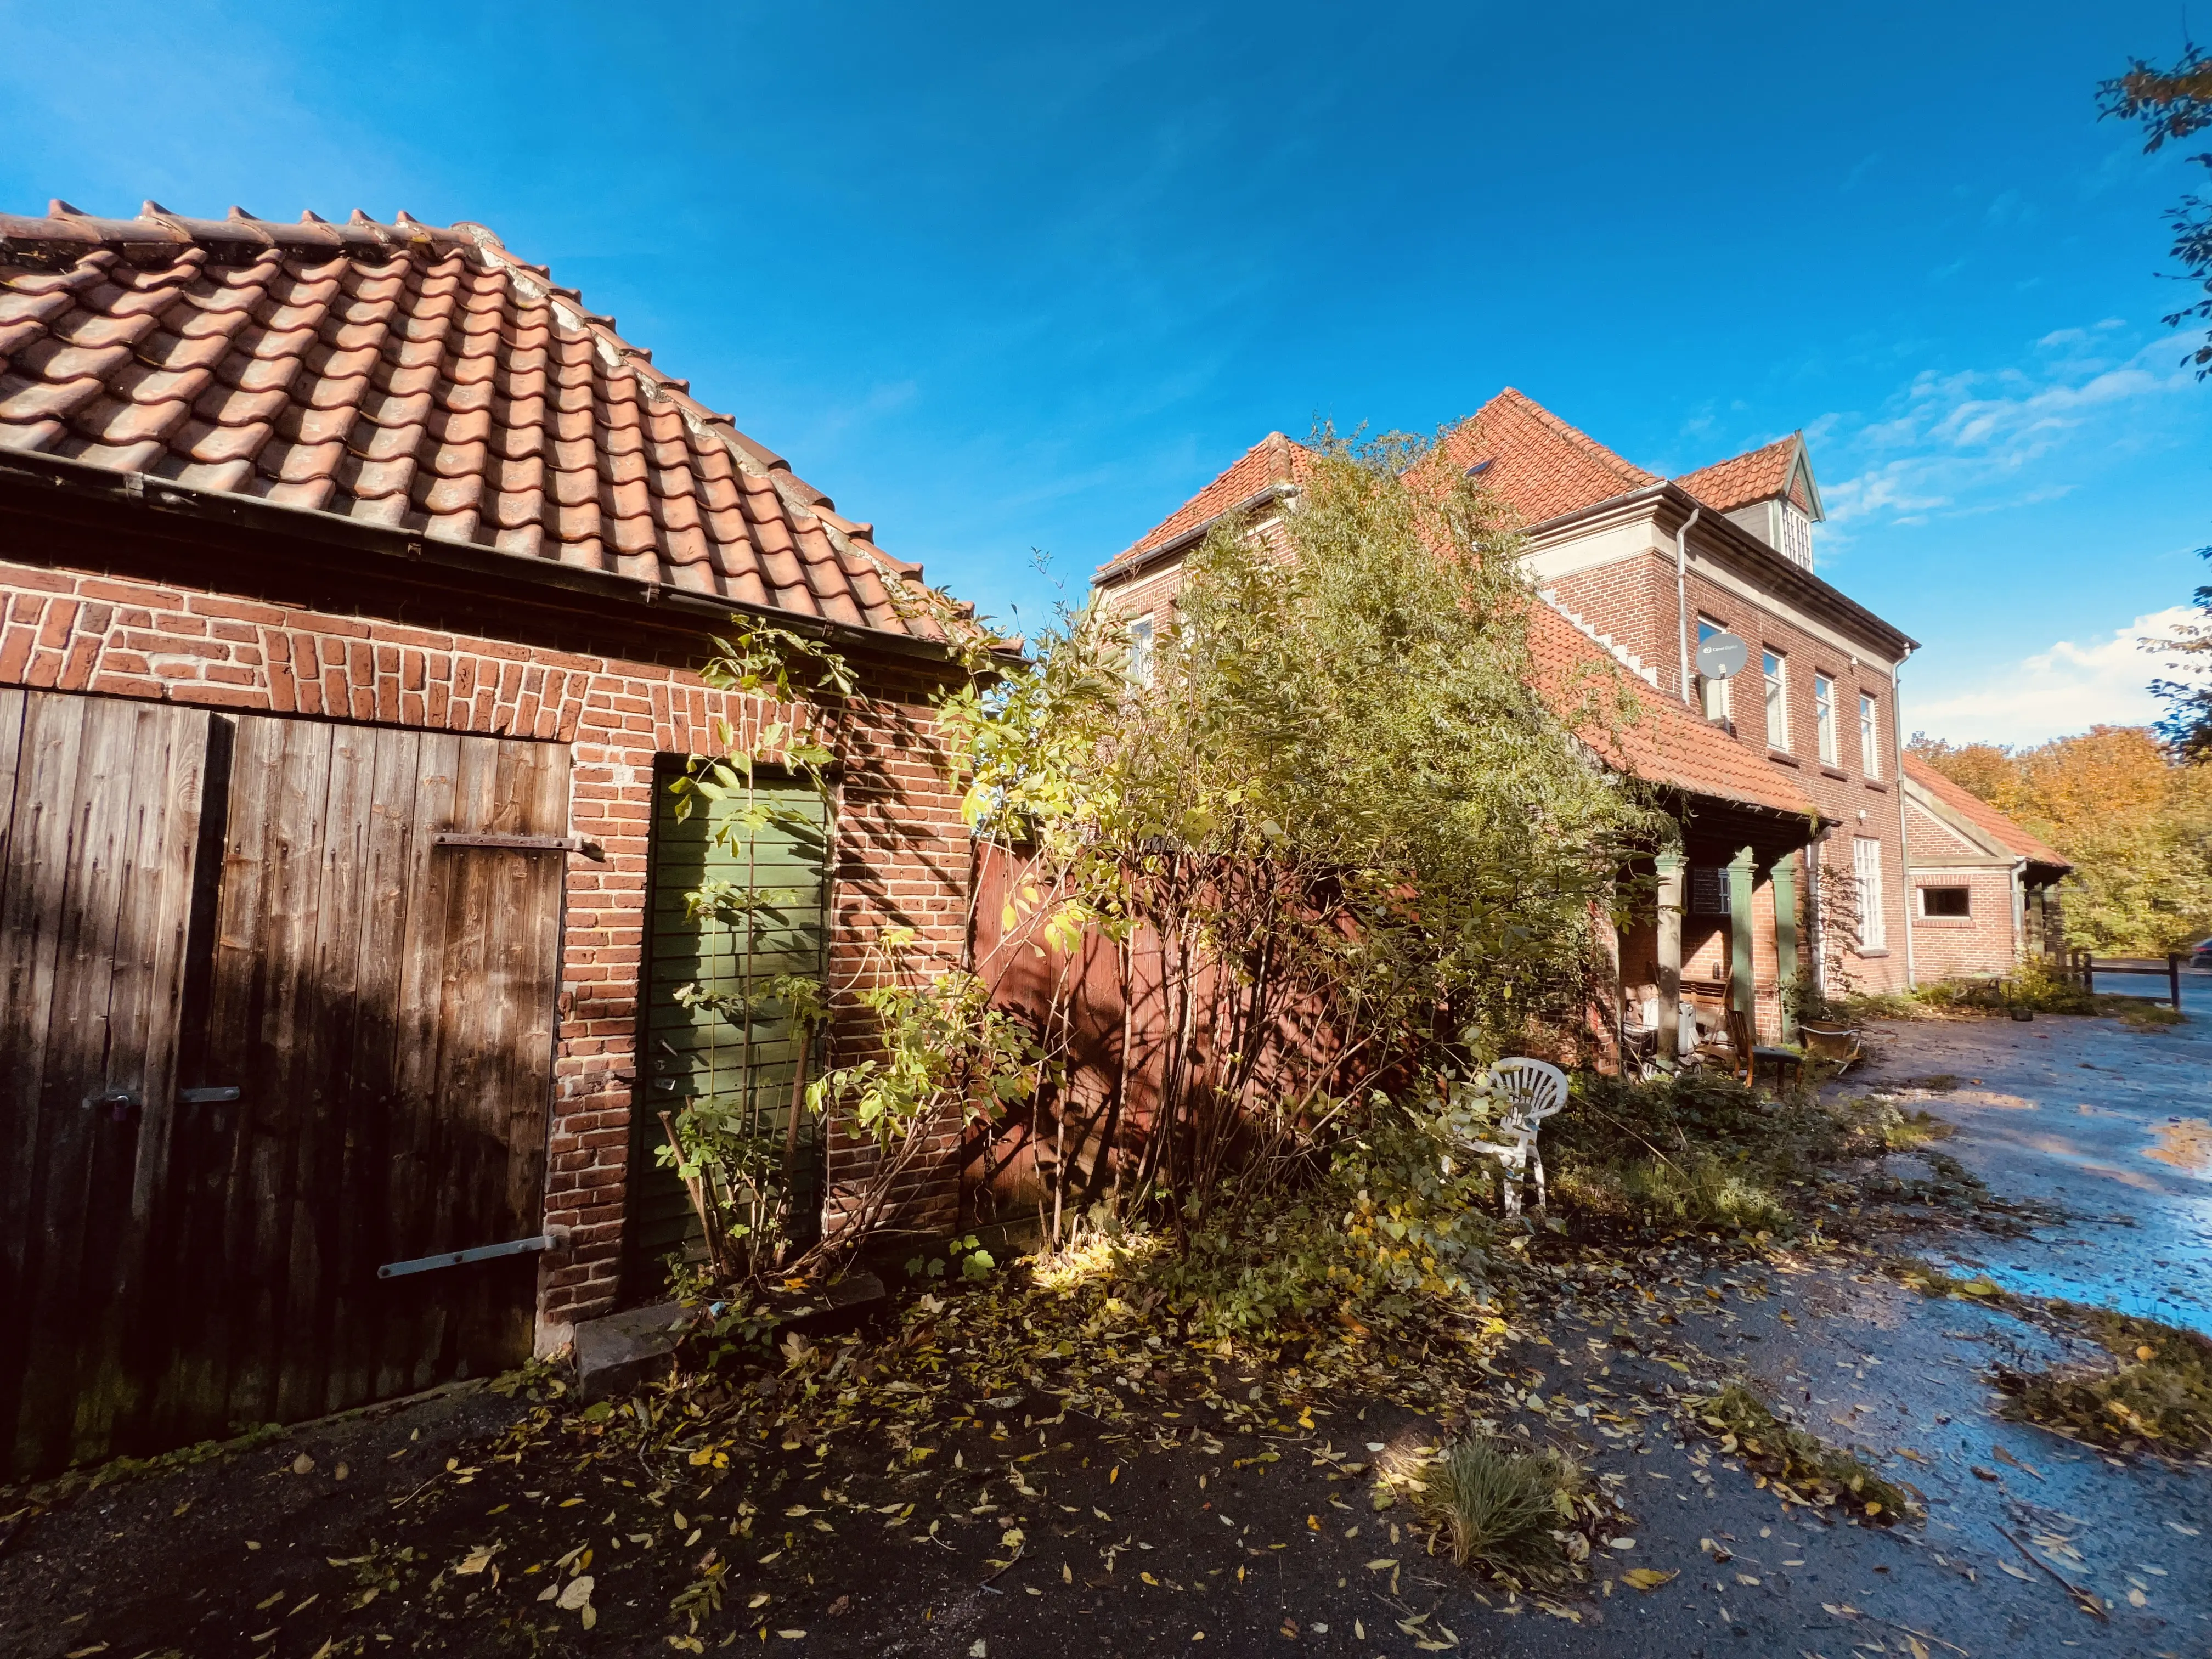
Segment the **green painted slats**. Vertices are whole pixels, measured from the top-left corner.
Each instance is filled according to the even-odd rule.
[[[831,825],[823,799],[805,783],[761,775],[750,803],[741,793],[695,802],[691,813],[679,820],[666,769],[657,780],[647,937],[647,981],[641,1007],[639,1106],[634,1115],[628,1239],[632,1291],[641,1295],[657,1285],[667,1255],[703,1253],[700,1228],[682,1184],[655,1155],[665,1139],[658,1115],[699,1100],[750,1112],[761,1131],[781,1136],[787,1124],[800,1046],[781,1006],[756,1004],[749,1015],[680,1004],[676,993],[691,983],[724,995],[743,995],[782,975],[820,981],[825,967],[827,870]],[[687,913],[686,893],[711,879],[750,894],[755,908],[744,921],[692,921]],[[818,1181],[811,1123],[801,1121],[801,1209]],[[765,805],[767,822],[742,823],[747,812]]]

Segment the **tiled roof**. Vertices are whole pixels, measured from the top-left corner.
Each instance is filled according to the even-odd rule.
[[[1812,818],[1817,808],[1791,775],[1690,708],[1645,687],[1630,684],[1639,708],[1639,718],[1614,733],[1587,729],[1581,733],[1607,762],[1654,783],[1711,799]],[[1591,667],[1613,668],[1613,658],[1551,604],[1540,602],[1531,607],[1528,633],[1529,647],[1555,704],[1565,704],[1580,696],[1577,688]]]
[[[227,221],[180,219],[150,202],[137,220],[92,219],[58,201],[46,219],[0,215],[0,448],[40,453],[586,568],[847,624],[933,638],[937,626],[894,601],[888,586],[921,573],[874,548],[872,526],[837,514],[829,499],[650,362],[650,356],[478,225],[425,226],[401,213],[394,223],[263,222],[234,208]]]
[[[1311,453],[1279,432],[1272,432],[1138,542],[1098,568],[1097,576],[1108,579],[1141,560],[1144,556],[1264,493],[1270,486],[1299,482],[1305,477]]]
[[[1903,759],[1907,779],[1936,798],[1946,807],[1976,827],[2015,856],[2069,870],[2073,867],[2069,858],[2035,836],[1986,801],[1909,753]]]
[[[1661,483],[1659,477],[1636,466],[1513,388],[1507,387],[1447,436],[1443,446],[1447,458],[1464,470],[1480,467],[1479,479],[1510,504],[1526,523],[1532,525]]]
[[[1800,434],[1793,435],[1734,458],[1680,476],[1674,481],[1715,512],[1727,513],[1751,503],[1778,497],[1792,484],[1792,472],[1802,444]],[[1807,505],[1801,489],[1793,489],[1792,497],[1801,507]]]
[[[1811,817],[1815,806],[1791,777],[1694,711],[1642,685],[1632,685],[1643,713],[1617,736],[1596,730],[1582,733],[1607,762],[1648,780],[1710,799]],[[1100,568],[1097,580],[1105,581],[1141,556],[1256,495],[1271,484],[1305,478],[1311,452],[1272,433],[1144,539]],[[1484,410],[1494,422],[1486,431],[1510,434],[1516,455],[1552,462],[1522,471],[1522,479],[1565,477],[1557,451],[1586,444],[1596,457],[1570,456],[1584,480],[1603,472],[1601,500],[1657,480],[1621,461],[1510,391]],[[1552,602],[1539,599],[1531,608],[1529,644],[1544,684],[1563,712],[1581,700],[1583,678],[1593,667],[1612,672],[1622,659]]]

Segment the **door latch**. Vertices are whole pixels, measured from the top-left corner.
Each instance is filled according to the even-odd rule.
[[[87,1098],[84,1104],[88,1108],[105,1111],[112,1122],[119,1123],[126,1121],[139,1109],[140,1102],[137,1095],[128,1091],[115,1091]]]

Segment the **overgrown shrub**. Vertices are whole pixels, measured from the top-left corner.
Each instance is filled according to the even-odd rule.
[[[1988,978],[1955,979],[1935,982],[1918,988],[1917,999],[1928,1007],[1940,1011],[2002,1015],[2015,1008],[2025,1008],[2039,1013],[2087,1014],[2098,1012],[2098,999],[2075,981],[2062,976],[2040,959],[2033,959],[2003,979]]]
[[[1635,1226],[1670,1225],[1752,1231],[1783,1227],[1789,1217],[1779,1193],[1788,1182],[1809,1179],[1814,1167],[1852,1150],[1848,1126],[1807,1097],[1768,1100],[1727,1073],[1689,1071],[1646,1082],[1601,1075],[1578,1075],[1569,1108],[1547,1124],[1544,1145],[1562,1205],[1593,1221]]]
[[[1367,1127],[1339,1140],[1323,1174],[1303,1185],[1284,1185],[1255,1201],[1218,1204],[1190,1233],[1184,1254],[1132,1255],[1128,1263],[1145,1281],[1165,1291],[1194,1334],[1210,1339],[1261,1337],[1271,1340],[1333,1326],[1395,1325],[1455,1298],[1465,1307],[1487,1282],[1497,1225],[1498,1192],[1493,1168],[1455,1151],[1434,1116],[1405,1104],[1376,1100]]]

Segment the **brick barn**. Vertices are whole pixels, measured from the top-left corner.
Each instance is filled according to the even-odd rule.
[[[819,1065],[866,1044],[851,993],[877,931],[897,923],[946,957],[961,946],[970,852],[935,740],[929,700],[952,671],[939,625],[897,594],[921,574],[582,304],[477,225],[181,219],[151,204],[136,220],[94,220],[58,202],[46,218],[0,216],[0,1472],[27,1473],[316,1414],[511,1365],[652,1283],[689,1214],[679,1187],[653,1160],[658,1109],[701,1094],[787,1102],[797,1051],[787,1026],[728,1027],[677,1007],[674,986],[768,971],[820,974],[841,993]],[[761,830],[738,854],[777,869],[784,901],[768,929],[713,938],[683,922],[680,890],[732,855],[668,811],[661,780],[684,757],[794,713],[708,687],[695,671],[735,612],[803,632],[846,654],[865,695],[830,717],[831,799],[766,776],[821,826]],[[922,1175],[909,1212],[921,1224],[957,1195],[951,1164]],[[830,1191],[849,1149],[815,1149],[816,1195]]]

